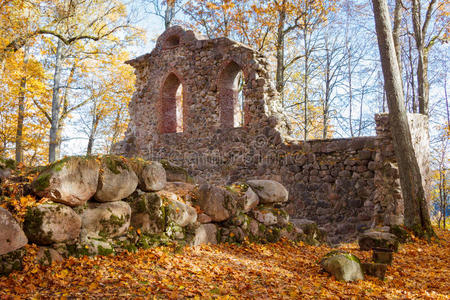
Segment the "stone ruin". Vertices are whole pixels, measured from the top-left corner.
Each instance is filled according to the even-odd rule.
[[[254,179],[269,179],[281,182],[289,190],[289,203],[286,208],[292,218],[305,218],[313,220],[325,229],[333,242],[354,239],[358,233],[377,225],[392,225],[402,222],[403,206],[398,170],[386,114],[375,115],[376,136],[304,141],[294,141],[288,137],[290,128],[282,109],[280,98],[270,78],[271,68],[265,57],[260,53],[247,46],[226,38],[208,39],[182,27],[176,26],[168,29],[159,38],[152,52],[126,62],[134,67],[137,80],[135,93],[129,106],[131,120],[124,140],[115,146],[115,153],[130,157],[137,156],[150,160],[166,159],[188,170],[196,183],[209,182],[220,184],[230,184],[236,181]],[[415,114],[409,116],[413,141],[425,184],[429,187],[428,146],[428,124],[426,116]]]

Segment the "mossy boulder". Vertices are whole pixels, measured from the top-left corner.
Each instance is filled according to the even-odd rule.
[[[81,228],[81,220],[80,216],[76,214],[74,210],[68,206],[57,203],[47,203],[34,207],[30,207],[27,211],[23,225],[25,233],[30,241],[40,245],[48,245],[58,243],[68,242],[77,240],[79,236]]]
[[[25,234],[18,223],[14,218],[9,211],[8,211],[0,206],[0,256],[18,249],[26,245],[28,240]]]
[[[206,183],[199,186],[195,193],[195,205],[198,205],[203,212],[209,216],[210,216],[213,222],[220,222],[224,221],[228,219],[237,213],[238,207],[237,196],[228,190],[211,184]]]
[[[289,194],[287,190],[281,183],[271,180],[250,180],[246,182],[253,190],[258,196],[260,200],[260,203],[264,204],[275,203],[283,203],[288,201]]]
[[[107,239],[101,236],[95,235],[87,235],[82,237],[80,244],[76,246],[72,255],[76,256],[80,256],[84,255],[93,256],[99,255],[106,256],[110,255],[114,253],[114,249],[112,243]]]
[[[110,238],[122,236],[127,232],[130,225],[131,211],[130,205],[128,203],[121,201],[116,202],[100,203],[88,202],[88,207],[81,213],[82,226],[82,230],[81,234],[82,238],[86,236],[99,236],[105,238]]]
[[[179,182],[194,183],[194,180],[192,176],[190,176],[187,170],[173,163],[166,160],[161,160],[160,162],[166,172],[166,180],[169,182]]]
[[[170,222],[177,225],[181,227],[185,227],[189,225],[194,224],[197,220],[197,212],[192,206],[187,203],[183,203],[175,194],[168,192],[160,192],[159,196],[163,197],[166,217],[166,222]]]
[[[165,218],[164,211],[162,207],[162,199],[158,194],[154,193],[146,193],[137,191],[125,200],[131,205],[131,226],[136,229],[140,229],[141,232],[145,234],[155,234],[162,233],[165,228]]]
[[[138,184],[138,177],[131,167],[131,164],[124,158],[111,155],[101,157],[101,167],[99,177],[97,190],[94,196],[97,201],[102,202],[110,202],[119,201],[129,196],[135,191]]]
[[[55,202],[62,203],[73,207],[82,205],[96,193],[97,189],[100,165],[96,158],[92,157],[67,157],[52,164],[44,168],[32,183],[32,188],[35,194],[41,197],[46,197]]]
[[[245,183],[239,182],[237,182],[226,188],[233,192],[234,192],[238,195],[237,200],[239,202],[239,206],[242,207],[242,211],[244,212],[248,212],[257,207],[260,201],[258,195],[254,192],[252,188]]]
[[[327,253],[320,262],[320,266],[327,272],[335,277],[337,280],[347,282],[360,280],[364,280],[364,276],[362,270],[360,260],[355,256],[351,254],[345,252],[339,251],[332,251]]]
[[[131,166],[138,177],[138,187],[143,191],[149,192],[162,190],[165,186],[167,181],[166,178],[166,171],[163,166],[160,162],[152,161],[146,161],[142,159],[137,158],[131,160],[130,163]]]

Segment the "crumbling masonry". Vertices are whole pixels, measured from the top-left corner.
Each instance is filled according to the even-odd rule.
[[[375,116],[377,136],[373,137],[288,142],[287,135],[289,128],[282,110],[280,99],[270,79],[270,66],[263,55],[247,46],[225,38],[208,39],[177,26],[169,29],[160,36],[153,51],[128,62],[136,71],[136,91],[129,106],[131,119],[125,140],[115,146],[115,152],[127,156],[139,156],[150,160],[167,159],[187,168],[198,182],[209,181],[223,184],[245,179],[271,179],[279,181],[288,188],[290,195],[288,210],[291,217],[312,219],[325,228],[332,240],[336,241],[354,238],[357,233],[376,224],[390,224],[402,221],[403,207],[398,171],[386,114]],[[415,147],[425,182],[428,186],[428,134],[426,117],[421,115],[409,115],[410,123]],[[239,95],[239,85],[243,82],[243,95]]]

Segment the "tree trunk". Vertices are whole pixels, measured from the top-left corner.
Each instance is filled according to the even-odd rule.
[[[172,0],[172,1],[167,0],[166,3],[167,6],[165,12],[164,17],[164,21],[165,29],[168,29],[171,25],[173,19],[175,15],[175,5],[177,1],[176,0]]]
[[[412,111],[413,113],[417,113],[417,106],[416,91],[414,75],[414,65],[412,52],[411,37],[408,37],[409,59],[409,61],[410,65],[409,65],[411,72],[410,80],[411,90],[412,107]]]
[[[435,235],[431,225],[430,219],[419,167],[412,144],[411,136],[406,113],[403,101],[401,77],[399,70],[391,28],[390,18],[386,0],[372,0],[380,55],[386,90],[389,112],[390,126],[399,167],[400,179],[405,208],[404,215],[405,225],[416,233],[417,236],[428,238]]]
[[[278,27],[276,45],[276,58],[277,62],[276,69],[276,89],[280,95],[282,99],[282,103],[284,107],[284,28],[286,16],[286,13],[283,5],[283,9],[279,13]]]
[[[428,115],[429,111],[428,104],[429,106],[429,86],[427,70],[428,70],[428,53],[431,45],[425,46],[425,37],[432,13],[427,13],[434,10],[436,0],[430,0],[423,26],[421,21],[421,5],[420,0],[412,0],[412,20],[414,33],[414,37],[418,54],[417,78],[419,106],[419,113]]]
[[[308,136],[308,104],[308,91],[309,83],[308,79],[309,67],[309,52],[307,39],[308,37],[307,29],[306,26],[303,30],[304,36],[304,47],[305,51],[304,70],[304,86],[303,90],[304,112],[304,141],[306,141]]]
[[[24,113],[25,107],[25,93],[27,80],[25,74],[21,79],[19,94],[18,99],[19,103],[18,104],[18,113],[17,126],[15,144],[15,159],[17,163],[19,163],[23,162],[23,144],[22,146],[23,138]]]
[[[58,123],[58,127],[56,135],[56,143],[55,156],[55,160],[59,160],[61,157],[61,150],[62,140],[62,136],[64,125],[65,119],[60,119]]]
[[[96,113],[96,102],[94,102],[92,110],[92,117],[91,128],[89,133],[88,144],[87,148],[86,155],[91,155],[92,153],[94,143],[99,121],[99,119]]]
[[[113,132],[110,145],[108,150],[108,154],[111,154],[112,148],[112,147],[116,142],[119,136],[120,130],[119,126],[120,122],[120,118],[122,111],[121,109],[120,109],[116,111],[116,115],[114,120],[113,131]]]
[[[394,17],[393,36],[398,65],[400,74],[402,74],[401,54],[400,39],[400,28],[401,24],[402,8],[402,0],[395,0]]]
[[[21,79],[20,88],[18,98],[18,113],[17,126],[15,144],[16,142],[15,149],[15,158],[17,163],[23,162],[23,129],[24,123],[25,103],[26,97],[25,99],[27,81],[26,72],[27,74],[28,54],[28,50],[29,49],[25,48],[24,55],[24,59],[23,63],[24,63],[23,71],[24,73]]]
[[[347,0],[347,16],[346,20],[345,41],[345,49],[347,57],[347,72],[349,99],[349,124],[350,134],[352,138],[354,135],[353,129],[352,116],[353,112],[352,111],[353,102],[352,71],[351,65],[352,59],[352,54],[349,43],[349,30],[350,10],[349,3]]]
[[[49,162],[54,162],[56,159],[56,151],[58,147],[58,133],[60,109],[60,101],[59,96],[61,75],[62,55],[62,51],[63,43],[58,39],[56,50],[55,59],[55,66],[53,82],[53,87],[51,117],[50,139],[49,148]]]
[[[428,55],[424,49],[420,50],[419,49],[418,62],[417,79],[418,83],[419,105],[419,113],[427,115],[429,111],[428,107],[429,101],[429,85],[427,73],[428,65]]]

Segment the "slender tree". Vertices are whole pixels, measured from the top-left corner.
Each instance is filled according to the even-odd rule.
[[[425,196],[425,191],[422,182],[421,174],[412,143],[411,136],[404,104],[403,99],[401,76],[396,55],[395,48],[391,26],[390,17],[386,0],[372,0],[379,49],[389,110],[390,127],[393,138],[395,152],[398,162],[402,192],[404,201],[404,221],[406,226],[415,232],[417,236],[428,238],[435,236],[430,220],[428,206]]]
[[[24,157],[23,156],[23,134],[24,122],[26,94],[27,79],[27,75],[28,53],[28,49],[25,49],[24,53],[23,66],[23,75],[20,81],[20,86],[18,100],[18,112],[17,125],[16,136],[15,155],[15,159],[17,163],[23,162]]]

